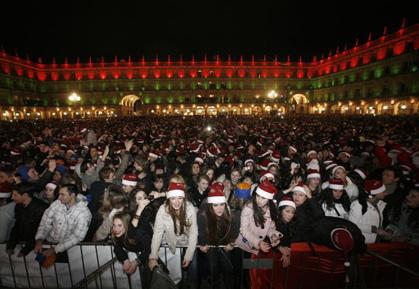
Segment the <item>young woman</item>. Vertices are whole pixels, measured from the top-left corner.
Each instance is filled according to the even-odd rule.
[[[282,234],[276,230],[276,223],[278,215],[278,211],[276,205],[273,201],[274,195],[278,192],[272,183],[265,179],[258,187],[249,202],[244,206],[241,214],[240,229],[240,233],[236,241],[237,246],[243,250],[252,254],[250,258],[256,259],[260,253],[263,258],[263,253],[268,253],[272,248],[278,245]],[[271,273],[263,270],[250,269],[250,278],[251,288],[268,288],[270,279]]]
[[[360,193],[357,200],[352,201],[348,220],[358,225],[365,238],[365,243],[368,244],[375,243],[378,236],[388,239],[389,233],[382,228],[383,222],[383,212],[387,203],[382,201],[387,195],[386,189],[383,183],[378,180],[365,180],[365,193]]]
[[[209,180],[209,185],[212,185],[215,180],[215,170],[216,170],[215,166],[211,165],[207,165],[203,167],[202,174],[204,174],[208,176]]]
[[[346,169],[342,166],[335,166],[332,170],[332,174],[334,179],[341,179],[344,183],[344,188],[348,195],[351,201],[351,202],[357,198],[359,193],[358,188],[347,175],[347,173]],[[324,186],[327,187],[327,183],[324,183]]]
[[[325,216],[329,216],[341,218],[346,219],[348,218],[351,204],[351,202],[348,195],[344,189],[344,182],[340,179],[330,179],[328,183],[328,188],[321,192],[319,198],[319,202],[322,207],[323,211],[325,212]]]
[[[182,267],[186,269],[194,258],[194,253],[196,248],[198,232],[196,217],[196,211],[191,202],[185,200],[185,188],[184,183],[177,183],[171,182],[168,189],[166,202],[160,208],[157,214],[154,226],[154,232],[152,241],[149,265],[151,271],[157,264],[160,245],[164,236],[170,251],[174,255],[179,253],[175,246],[187,246],[187,248],[183,258]],[[175,280],[174,274],[179,273],[170,268],[169,268],[172,278],[175,283],[180,281],[178,274]]]
[[[122,180],[122,187],[126,194],[129,196],[134,189],[136,188],[137,184],[137,175],[135,174],[125,174]]]
[[[58,198],[58,194],[55,194],[56,186],[57,188],[57,183],[55,182],[50,182],[45,186],[45,190],[42,191],[34,194],[35,196],[36,197],[40,199],[50,205],[53,202]]]
[[[297,224],[296,235],[295,233],[291,241],[296,242],[306,242],[306,231],[311,224],[325,216],[324,212],[321,207],[317,200],[313,196],[310,189],[302,183],[298,183],[292,190],[292,198],[296,206],[296,210],[295,217]]]
[[[318,170],[314,169],[308,169],[307,174],[307,181],[306,183],[309,188],[312,192],[315,197],[319,196],[321,191],[321,184],[320,186],[321,180],[321,176]]]
[[[419,187],[416,186],[411,189],[406,197],[404,202],[402,206],[398,207],[394,207],[389,214],[390,225],[387,226],[386,231],[389,232],[389,236],[386,238],[394,242],[406,242],[414,245],[419,246]]]
[[[208,176],[204,174],[199,176],[198,180],[197,187],[191,189],[190,194],[192,198],[194,206],[199,210],[200,207],[203,201],[207,198],[209,192],[209,188],[208,190],[210,180]]]
[[[124,211],[128,211],[129,207],[129,198],[125,192],[119,187],[115,185],[110,185],[105,191],[102,197],[101,203],[102,204],[97,213],[95,217],[96,221],[92,221],[92,226],[97,227],[92,241],[103,241],[107,240],[111,231],[112,225],[112,221],[113,217],[117,212]]]
[[[212,188],[208,195],[207,202],[198,213],[197,217],[198,223],[198,229],[199,233],[198,242],[201,252],[205,253],[205,258],[211,278],[211,284],[212,288],[221,288],[221,272],[225,286],[230,289],[233,285],[233,280],[232,251],[234,247],[234,242],[238,234],[238,220],[233,220],[229,209],[227,205],[227,200],[222,190]],[[225,248],[215,248],[223,244]],[[216,246],[211,248],[208,246]]]
[[[123,263],[123,274],[133,274],[139,265],[146,265],[150,251],[151,235],[140,227],[139,222],[140,216],[136,213],[132,218],[128,212],[117,212],[113,218],[113,222],[111,239],[114,246],[114,252],[117,257],[118,261]],[[142,281],[149,279],[144,276],[141,276]],[[143,205],[146,205],[145,201]]]
[[[278,206],[279,208],[279,212],[277,224],[277,228],[283,235],[280,244],[279,249],[281,253],[281,259],[278,261],[282,261],[282,265],[284,268],[290,266],[291,256],[291,240],[296,228],[294,219],[296,208],[294,201],[289,197],[285,196],[281,201]]]

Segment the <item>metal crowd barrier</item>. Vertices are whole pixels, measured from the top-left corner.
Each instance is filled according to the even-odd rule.
[[[246,255],[240,250],[241,258],[239,271],[233,271],[233,279],[241,283],[241,288],[248,288],[249,282],[246,273],[250,271],[257,278],[263,275],[266,280],[265,285],[257,287],[262,289],[326,288],[419,288],[419,257],[419,249],[415,246],[395,244],[374,244],[369,246],[369,251],[358,258],[351,259],[351,266],[349,270],[343,266],[343,256],[342,252],[314,245],[315,255],[304,242],[292,245],[291,266],[283,269],[279,253],[268,256],[259,256],[253,259]],[[33,251],[26,256],[18,258],[16,253],[10,256],[6,253],[6,244],[0,243],[0,288],[7,288],[142,288],[139,269],[133,274],[129,276],[123,274],[122,265],[116,259],[113,252],[113,246],[107,243],[82,243],[68,250],[68,262],[62,263],[58,261],[48,268],[42,268],[35,259]],[[181,253],[175,257],[168,250],[167,246],[162,246],[159,256],[164,263],[168,264],[169,270],[178,267],[181,274],[181,278],[185,279],[185,271],[181,269]],[[201,279],[200,288],[212,288],[214,283]],[[202,278],[205,272],[201,268],[197,268],[198,276]],[[224,288],[232,288],[238,284],[224,284]],[[351,270],[360,267],[359,271]],[[43,248],[50,248],[48,244]],[[20,248],[14,249],[17,253]]]

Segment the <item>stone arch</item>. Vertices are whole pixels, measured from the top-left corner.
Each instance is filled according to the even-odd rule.
[[[294,94],[292,97],[296,103],[297,104],[299,105],[308,103],[307,97],[303,94]]]
[[[394,109],[394,113],[395,115],[408,114],[410,113],[411,103],[405,100],[401,101],[400,101],[396,103],[395,102]]]
[[[215,106],[208,106],[207,110],[207,114],[210,115],[217,115],[217,110]]]

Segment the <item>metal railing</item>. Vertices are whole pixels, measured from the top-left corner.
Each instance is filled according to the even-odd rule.
[[[219,288],[219,284],[224,284],[224,288],[234,288],[241,284],[242,288],[248,288],[249,281],[248,271],[253,279],[264,279],[265,288],[410,288],[417,288],[419,281],[418,265],[419,249],[415,246],[391,244],[375,244],[369,247],[369,251],[361,256],[352,256],[350,269],[343,267],[343,256],[342,252],[315,245],[315,254],[313,254],[305,243],[292,244],[292,262],[288,268],[283,268],[280,261],[281,254],[277,253],[272,255],[251,257],[236,247],[234,254],[238,254],[239,258],[230,258],[231,271],[226,270],[220,274],[219,278],[224,280],[210,280],[214,273],[211,269],[216,267],[208,266],[204,269],[198,266],[195,279],[199,288]],[[19,258],[15,254],[10,256],[6,253],[5,244],[0,244],[0,288],[142,288],[141,278],[138,271],[131,275],[123,274],[122,266],[117,260],[113,253],[113,246],[106,243],[83,243],[70,249],[67,253],[68,261],[57,260],[50,268],[43,268],[35,259],[33,251],[26,256]],[[182,248],[178,248],[179,252],[176,257],[168,250],[167,246],[162,246],[159,254],[160,258],[169,268],[171,276],[178,274],[177,278],[187,282],[189,273],[181,269]],[[224,248],[218,249],[213,247],[207,254],[224,254]],[[201,258],[206,255],[197,249],[195,254]],[[195,265],[202,265],[202,259],[198,262],[196,258]],[[231,274],[234,276],[223,276],[223,274]],[[234,266],[238,266],[239,270],[235,270]]]

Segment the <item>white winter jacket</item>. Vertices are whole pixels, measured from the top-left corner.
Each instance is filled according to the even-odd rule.
[[[380,200],[377,204],[377,210],[368,200],[367,203],[368,208],[364,215],[362,215],[362,207],[358,200],[352,201],[351,208],[349,214],[349,220],[358,226],[365,237],[366,244],[376,243],[377,234],[372,232],[373,226],[377,228],[381,228],[383,221],[383,212],[385,208],[386,203]]]

